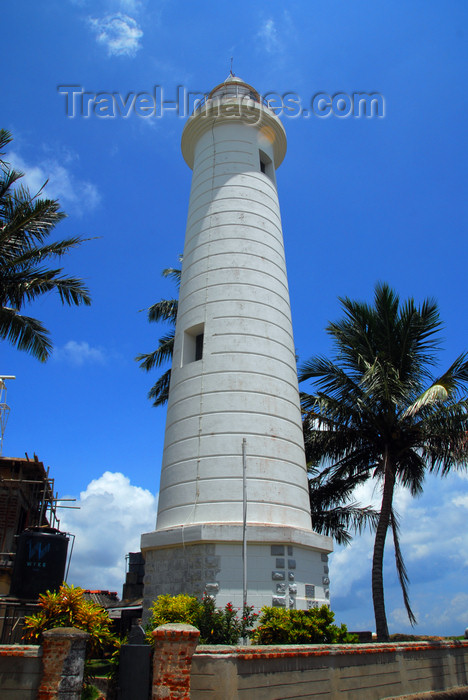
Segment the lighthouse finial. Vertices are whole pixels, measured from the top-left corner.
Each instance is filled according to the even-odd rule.
[[[233,72],[233,57],[231,57],[230,60],[230,73],[231,77],[235,77],[235,74]]]

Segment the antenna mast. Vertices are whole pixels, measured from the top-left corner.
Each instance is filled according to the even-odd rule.
[[[0,457],[3,453],[3,443],[5,430],[9,415],[10,412],[10,408],[6,402],[7,394],[7,390],[5,380],[15,379],[17,377],[10,375],[0,375]]]

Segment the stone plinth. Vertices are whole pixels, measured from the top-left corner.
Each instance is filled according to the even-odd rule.
[[[183,593],[201,597],[205,592],[215,597],[217,607],[223,607],[230,601],[236,608],[242,608],[243,575],[242,560],[242,526],[207,525],[186,527],[183,533],[179,529],[148,534],[143,537],[143,550],[146,562],[144,610],[148,610],[154,600],[161,594],[175,595]],[[248,526],[247,573],[248,603],[258,609],[265,605],[303,609],[329,603],[328,562],[327,550],[318,551],[322,539],[314,533],[287,528]]]

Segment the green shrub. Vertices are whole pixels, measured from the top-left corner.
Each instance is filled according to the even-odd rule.
[[[98,700],[103,697],[101,692],[96,686],[89,684],[91,685],[85,685],[82,691],[81,696],[81,700]]]
[[[194,597],[183,594],[172,596],[168,594],[159,596],[150,609],[151,616],[147,628],[148,637],[152,630],[161,625],[169,623],[182,623],[191,624],[197,626],[200,614],[200,602]]]
[[[112,622],[104,608],[84,598],[84,590],[63,584],[57,592],[47,592],[39,596],[39,603],[40,611],[33,615],[25,617],[23,640],[32,643],[41,643],[44,631],[59,627],[73,627],[88,632],[90,635],[87,646],[87,658],[94,658],[101,655],[107,648],[116,646],[117,638],[111,631]]]
[[[313,644],[354,643],[358,641],[357,636],[349,634],[344,623],[339,627],[333,623],[335,614],[324,604],[322,607],[308,610],[297,610],[264,606],[261,610],[258,627],[252,632],[252,642],[259,645],[272,644]]]
[[[151,632],[159,625],[178,622],[191,624],[200,630],[200,644],[237,644],[241,637],[249,636],[257,614],[253,613],[253,608],[247,605],[243,612],[243,615],[239,617],[237,610],[229,602],[224,609],[217,609],[213,598],[207,595],[203,596],[202,600],[183,594],[175,596],[165,595],[159,596],[150,609],[151,617],[147,626],[147,640],[153,642]]]
[[[103,658],[89,660],[87,663],[88,670],[90,675],[95,678],[107,678],[113,672],[113,668],[112,657],[107,659]],[[113,657],[116,652],[114,651],[112,655]]]

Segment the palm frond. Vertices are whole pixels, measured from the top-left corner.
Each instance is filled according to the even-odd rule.
[[[322,511],[311,511],[313,529],[320,534],[322,534],[332,537],[338,545],[348,545],[353,539],[350,529],[360,534],[367,526],[373,531],[377,524],[378,516],[378,512],[370,507],[363,507],[356,503],[352,503],[347,505],[335,506],[329,509]]]
[[[22,306],[51,291],[57,292],[62,303],[70,305],[91,305],[90,292],[80,278],[64,276],[62,268],[52,269],[45,265],[52,258],[59,258],[86,240],[77,236],[50,243],[43,243],[54,228],[66,215],[62,212],[58,201],[40,197],[44,186],[35,195],[31,195],[28,188],[20,183],[23,174],[11,168],[4,160],[0,160],[1,171],[0,182],[0,311],[2,315],[0,337],[14,344],[19,349],[29,352],[42,361],[46,361],[52,347],[46,330],[38,320],[20,314]],[[2,149],[12,141],[11,134],[3,128],[0,132],[0,155],[4,155]]]
[[[417,620],[411,608],[408,589],[409,580],[405,563],[404,562],[401,550],[399,536],[399,525],[397,516],[394,510],[392,511],[391,520],[391,524],[393,536],[395,551],[396,567],[402,591],[404,603],[410,623],[413,626],[417,624]]]
[[[466,469],[468,465],[468,399],[465,398],[438,406],[420,421],[419,426],[422,436],[420,450],[423,457],[428,464],[430,471],[446,476],[452,469]]]
[[[448,397],[448,390],[440,383],[435,383],[427,389],[403,412],[402,417],[405,418],[415,416],[422,408],[431,404],[444,402]]]
[[[16,267],[27,266],[42,263],[49,258],[60,258],[67,254],[73,249],[85,242],[95,239],[97,237],[89,238],[84,238],[79,236],[75,236],[38,247],[29,248],[12,260],[12,264]]]
[[[176,284],[178,289],[180,287],[181,275],[181,269],[177,268],[167,268],[162,271],[162,276],[172,279]],[[179,261],[182,262],[182,256],[179,256]]]
[[[401,417],[412,417],[418,414],[421,410],[429,405],[444,402],[452,395],[459,393],[462,388],[468,381],[468,353],[463,353],[455,360],[445,373],[435,380],[406,410]]]
[[[6,241],[11,241],[11,245],[18,245],[20,252],[34,245],[42,244],[55,226],[67,216],[60,210],[58,201],[54,200],[40,199],[34,200],[30,199],[29,191],[24,189],[19,196],[7,198],[4,204],[2,213],[5,222],[0,233],[0,245],[4,245]]]
[[[42,362],[46,361],[50,355],[52,350],[52,344],[49,338],[49,333],[39,321],[33,318],[21,315],[14,309],[3,307],[0,310],[0,338],[8,341],[16,345],[19,350],[25,351],[31,354]]]
[[[0,156],[4,155],[4,149],[13,139],[11,132],[1,127],[0,132]],[[8,167],[7,163],[0,158],[0,163],[4,168]]]
[[[348,503],[357,485],[361,483],[367,479],[367,474],[363,473],[347,477],[337,476],[332,467],[320,471],[316,466],[308,465],[309,479],[309,497],[313,527],[315,531],[333,537],[338,544],[348,544],[352,538],[350,530],[361,533],[367,525],[372,531],[377,525],[379,513],[369,506],[363,506],[355,501]]]
[[[320,356],[309,359],[300,366],[298,374],[299,382],[314,380],[318,391],[323,394],[332,395],[337,399],[352,403],[353,399],[360,396],[362,392],[359,386],[341,367],[324,357]]]
[[[168,333],[160,338],[158,347],[152,352],[148,353],[139,354],[135,359],[145,371],[149,371],[154,368],[159,366],[172,359],[174,347],[175,326],[177,317],[178,307],[178,299],[173,299],[162,300],[150,306],[147,312],[149,322],[158,322],[162,321],[170,323],[173,327]],[[153,401],[153,406],[159,406],[164,404],[168,401],[171,370],[169,369],[162,375],[149,391],[148,398]],[[165,268],[162,273],[163,276],[173,279],[179,288],[181,274],[181,270],[176,268]],[[182,262],[182,256],[179,256],[179,261]]]
[[[159,344],[156,350],[151,353],[138,355],[135,360],[140,363],[140,368],[146,371],[149,371],[155,367],[161,366],[164,362],[169,360],[172,358],[175,332],[172,330],[167,335],[163,336],[158,340]]]
[[[178,299],[169,299],[167,300],[162,300],[154,304],[148,308],[148,321],[151,322],[167,321],[171,323],[175,324],[177,316],[178,306]]]
[[[19,310],[25,302],[31,302],[36,298],[52,291],[56,291],[59,295],[62,302],[71,305],[78,305],[82,304],[89,306],[91,302],[89,290],[79,278],[57,276],[63,270],[36,269],[12,275],[0,281],[0,300],[3,305],[9,302]]]
[[[22,172],[11,169],[8,169],[3,171],[0,177],[0,220],[4,220],[3,212],[4,206],[4,200],[12,186],[24,176]],[[5,164],[0,160],[0,164]]]
[[[148,393],[148,398],[153,401],[153,406],[157,407],[166,404],[168,400],[169,396],[170,381],[171,375],[171,370],[169,369],[163,373],[156,383],[153,386]]]

